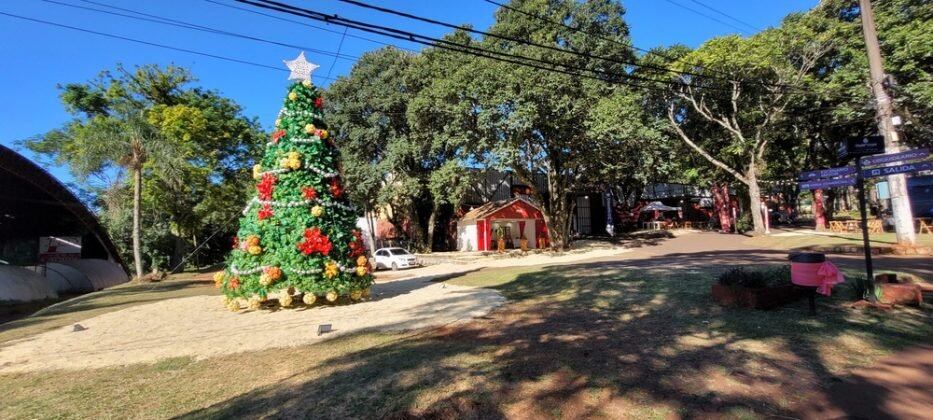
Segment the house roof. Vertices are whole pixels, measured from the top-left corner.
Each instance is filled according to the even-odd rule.
[[[521,202],[534,208],[539,211],[538,206],[531,202],[521,197],[511,199],[494,201],[486,203],[466,213],[461,219],[461,221],[468,221],[484,219],[494,214],[499,211],[508,207],[518,202]]]

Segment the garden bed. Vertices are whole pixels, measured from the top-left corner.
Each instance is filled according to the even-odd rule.
[[[760,309],[764,310],[777,308],[800,298],[804,293],[801,289],[791,284],[789,270],[785,267],[750,270],[740,267],[728,271],[720,275],[718,282],[712,285],[711,292],[714,301],[721,306]]]

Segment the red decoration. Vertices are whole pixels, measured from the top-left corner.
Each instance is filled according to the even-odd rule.
[[[323,97],[317,97],[314,102],[314,106],[319,109],[323,109],[324,102],[323,101]]]
[[[235,236],[233,239],[233,243],[232,247],[233,249],[237,249],[239,246],[239,238]]]
[[[258,218],[259,220],[263,220],[269,218],[273,216],[273,212],[270,204],[264,204],[262,208],[258,213]]]
[[[355,237],[348,245],[350,250],[349,255],[351,257],[356,257],[365,254],[366,250],[361,234],[360,230],[354,230],[350,233]]]
[[[286,135],[286,131],[281,129],[276,131],[271,135],[271,139],[272,143],[278,143],[279,139],[285,136]]]
[[[271,200],[274,186],[277,181],[277,179],[273,174],[267,173],[262,176],[262,180],[257,185],[258,197],[262,200]]]
[[[318,227],[306,229],[304,235],[304,241],[298,244],[298,249],[302,251],[306,256],[314,253],[319,253],[322,255],[328,255],[332,248],[332,244],[327,236],[322,233]]]
[[[238,289],[240,285],[240,281],[238,277],[234,277],[230,279],[228,283],[228,287],[233,290],[234,290]]]
[[[303,196],[308,200],[315,200],[317,197],[317,192],[315,188],[311,187],[304,187],[302,188]]]
[[[331,181],[330,190],[333,195],[333,196],[338,198],[342,196],[343,190],[343,189],[340,184],[338,178],[337,180],[336,178]]]

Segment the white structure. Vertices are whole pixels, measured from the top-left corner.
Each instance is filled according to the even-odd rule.
[[[49,299],[56,299],[58,296],[55,290],[51,288],[47,280],[33,271],[22,267],[7,265],[0,265],[0,303],[19,303],[44,300]]]

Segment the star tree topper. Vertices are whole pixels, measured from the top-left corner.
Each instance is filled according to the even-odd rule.
[[[303,50],[295,60],[283,60],[290,71],[290,74],[287,80],[306,80],[311,81],[311,73],[320,66],[307,61],[303,52]]]

